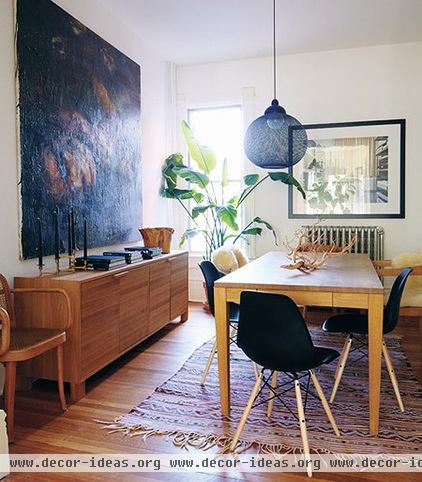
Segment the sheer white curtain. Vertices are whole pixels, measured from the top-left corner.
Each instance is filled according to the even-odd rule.
[[[376,177],[375,148],[374,137],[363,138],[338,139],[318,141],[317,149],[317,159],[322,159],[324,163],[324,168],[326,176],[333,175],[344,175],[350,177]]]
[[[336,139],[328,141],[325,146],[323,141],[319,148],[324,159],[325,177],[328,179],[338,175],[353,179],[356,191],[353,197],[349,200],[350,208],[356,212],[359,212],[363,205],[371,202],[371,192],[375,187],[375,180],[377,173],[376,169],[375,150],[375,139],[372,137],[356,138]]]

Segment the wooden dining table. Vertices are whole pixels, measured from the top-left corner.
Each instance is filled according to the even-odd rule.
[[[222,414],[228,417],[230,413],[230,374],[228,306],[230,302],[240,302],[241,291],[260,291],[283,294],[292,298],[298,305],[309,306],[347,308],[355,308],[368,310],[369,386],[369,425],[370,433],[376,435],[379,428],[379,418],[383,313],[384,292],[383,287],[369,257],[363,254],[348,254],[328,258],[325,264],[319,269],[308,274],[295,270],[291,270],[281,267],[289,263],[286,253],[281,251],[269,252],[237,270],[218,280],[214,285],[216,333],[219,379]]]

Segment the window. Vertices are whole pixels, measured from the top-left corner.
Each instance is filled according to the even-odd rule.
[[[211,147],[215,152],[217,156],[217,167],[210,173],[211,180],[218,183],[222,180],[223,160],[227,158],[229,183],[224,193],[224,200],[220,189],[216,192],[219,202],[226,201],[239,192],[241,183],[242,171],[242,147],[243,141],[242,114],[240,106],[226,106],[220,107],[193,109],[188,111],[188,122],[196,137],[200,143]],[[190,240],[190,250],[196,252],[205,252],[205,244],[202,236],[198,235]]]

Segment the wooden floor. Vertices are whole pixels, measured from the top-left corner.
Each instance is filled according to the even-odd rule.
[[[18,392],[16,404],[16,441],[10,448],[11,453],[182,453],[163,437],[150,437],[146,445],[140,437],[128,437],[119,433],[111,434],[101,428],[93,419],[110,420],[126,412],[145,398],[159,385],[175,373],[194,350],[214,334],[214,320],[202,311],[201,305],[190,305],[190,320],[182,324],[177,323],[171,324],[87,381],[87,396],[77,403],[70,406],[66,414],[60,413],[55,384],[48,382],[37,382],[31,392]],[[142,474],[43,474],[13,474],[9,480],[31,481],[92,480],[146,481],[150,480],[185,481],[245,480],[249,481],[280,480],[292,481],[307,480],[305,475],[296,473],[271,475],[267,474],[235,474],[228,477],[202,473],[194,475],[148,473]],[[402,335],[404,340],[403,345],[415,373],[422,383],[421,319],[402,319],[395,333]],[[314,478],[321,480],[346,480],[350,482],[360,480],[418,480],[417,474],[315,474]],[[320,322],[325,314],[310,311],[311,322]]]

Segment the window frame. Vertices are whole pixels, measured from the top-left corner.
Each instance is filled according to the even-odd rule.
[[[244,121],[243,117],[244,115],[242,103],[233,103],[231,102],[226,104],[222,103],[204,105],[186,108],[186,116],[188,124],[191,125],[191,113],[201,111],[209,111],[233,109],[238,109],[240,114],[239,125],[242,134],[244,130]],[[242,183],[244,170],[244,161],[241,153],[240,162],[239,177],[234,179],[230,178],[227,180],[230,184],[235,182]],[[187,242],[189,254],[195,256],[203,256],[206,250],[192,250],[192,241],[190,238]],[[196,168],[192,163],[189,153],[187,157],[189,168]],[[243,221],[244,215],[243,208],[239,213],[239,219],[241,225]],[[192,227],[192,220],[188,218],[187,225],[188,229]],[[220,177],[213,182],[221,181]],[[191,202],[189,202],[189,207],[191,206]]]

